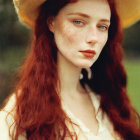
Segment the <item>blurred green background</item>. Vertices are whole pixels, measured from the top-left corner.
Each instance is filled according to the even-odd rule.
[[[28,47],[31,41],[31,32],[27,27],[23,25],[19,22],[13,5],[12,0],[1,0],[0,3],[0,105],[1,105],[5,98],[12,92],[13,92],[13,88],[16,80],[17,80],[16,75],[18,71],[18,70],[24,61],[24,59],[27,53],[29,47]],[[133,105],[140,114],[140,22],[137,22],[136,24],[124,30],[124,40],[123,44],[124,52],[124,63],[128,76],[128,93]]]

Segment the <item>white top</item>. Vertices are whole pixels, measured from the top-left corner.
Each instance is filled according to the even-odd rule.
[[[89,92],[90,98],[91,96],[92,103],[95,108],[95,112],[97,121],[98,121],[99,127],[97,135],[93,134],[90,129],[85,126],[83,122],[76,117],[75,116],[68,108],[66,104],[62,102],[62,104],[63,108],[67,115],[71,118],[72,122],[76,123],[77,124],[79,125],[77,126],[75,125],[73,126],[75,131],[78,136],[78,140],[121,140],[121,139],[118,134],[115,133],[113,129],[113,126],[109,120],[106,114],[103,116],[102,116],[103,114],[101,109],[99,109],[100,103],[100,97],[99,95],[95,95],[93,92]]]
[[[103,118],[102,115],[102,110],[99,109],[100,101],[100,96],[98,96],[90,92],[90,94],[89,92],[93,104],[95,108],[96,114],[97,112],[96,119],[98,120],[99,128],[97,135],[94,135],[84,124],[84,123],[74,116],[74,114],[68,109],[66,105],[62,102],[62,106],[67,115],[70,117],[73,122],[79,125],[79,127],[74,125],[74,129],[78,137],[78,140],[121,140],[118,135],[114,133],[112,124],[110,122],[106,114]],[[7,111],[11,110],[14,105],[15,101],[15,96],[12,96],[8,102],[8,103],[5,107],[3,111],[0,111],[0,140],[11,140],[10,136],[9,135],[9,127],[12,123],[14,121],[11,113],[8,117],[6,122]],[[26,138],[20,135],[19,140],[26,140]],[[70,130],[70,131],[73,130],[71,126],[67,123],[66,123]],[[66,138],[66,140],[71,140],[68,138]]]
[[[14,121],[13,117],[13,113],[10,113],[7,117],[7,115],[9,112],[10,111],[13,109],[15,102],[15,95],[12,95],[9,100],[8,102],[2,111],[0,111],[0,140],[12,140],[10,136],[9,135],[9,128],[11,125],[11,129],[10,129],[11,131],[14,127],[14,125],[12,125]],[[26,138],[22,136],[18,136],[20,137],[17,139],[22,140],[26,140]]]

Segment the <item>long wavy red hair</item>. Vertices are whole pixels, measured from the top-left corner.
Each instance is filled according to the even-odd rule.
[[[32,140],[53,140],[58,139],[65,140],[66,135],[74,139],[73,136],[67,127],[64,121],[68,120],[71,124],[72,123],[68,116],[64,112],[61,105],[61,101],[59,95],[59,91],[60,87],[57,69],[57,48],[55,44],[53,34],[49,30],[48,26],[46,23],[47,19],[51,16],[56,16],[60,9],[70,2],[74,2],[77,0],[47,0],[42,6],[38,17],[36,21],[34,32],[34,38],[32,44],[31,50],[20,72],[19,77],[19,82],[16,88],[16,102],[14,119],[15,119],[15,131],[13,131],[12,136],[13,139],[17,140],[19,135],[21,135],[26,132],[27,136],[27,139]],[[123,56],[121,44],[122,44],[122,31],[120,23],[119,18],[116,11],[114,0],[108,0],[111,10],[111,25],[109,31],[108,40],[100,56],[96,62],[91,66],[92,75],[91,79],[88,79],[87,72],[85,69],[82,69],[83,79],[80,81],[83,87],[86,83],[97,94],[101,95],[101,102],[100,107],[108,116],[114,127],[114,130],[125,140],[140,140],[140,130],[138,124],[139,118],[135,110],[131,105],[129,98],[127,94],[126,87],[127,82],[126,75],[122,62]]]

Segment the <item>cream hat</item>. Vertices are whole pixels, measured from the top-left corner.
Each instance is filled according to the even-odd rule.
[[[20,21],[26,24],[31,27],[35,26],[34,25],[34,22],[38,14],[39,9],[41,5],[42,4],[47,0],[13,0],[15,7],[19,17]],[[116,2],[117,10],[121,19],[122,24],[124,28],[125,28],[131,25],[140,19],[140,0],[115,0]]]

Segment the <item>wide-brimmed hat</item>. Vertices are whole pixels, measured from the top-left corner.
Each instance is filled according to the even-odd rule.
[[[31,27],[34,27],[34,24],[36,19],[38,15],[39,10],[40,6],[47,0],[13,0],[15,7],[19,17],[20,21],[26,24]],[[115,0],[117,8],[118,13],[120,17],[122,24],[123,27],[125,28],[133,24],[140,19],[140,0]]]

